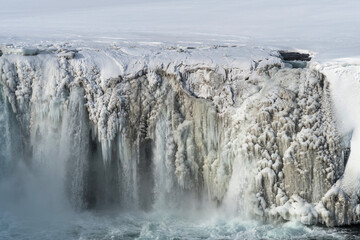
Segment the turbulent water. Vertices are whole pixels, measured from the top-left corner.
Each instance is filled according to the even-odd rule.
[[[215,218],[211,219],[197,216],[187,218],[165,214],[156,213],[148,214],[132,212],[133,213],[123,213],[118,216],[100,216],[89,213],[66,216],[62,215],[55,220],[50,222],[45,220],[34,223],[33,219],[22,219],[20,220],[8,215],[3,216],[0,220],[0,237],[5,240],[10,239],[102,239],[192,239],[355,239],[358,233],[347,229],[329,229],[313,226],[305,226],[300,223],[292,222],[278,225],[270,224],[263,224],[256,221],[246,220],[239,218],[230,219],[228,218]]]
[[[324,75],[304,62],[298,63],[286,62],[278,53],[241,66],[212,63],[196,64],[192,58],[176,60],[180,56],[162,56],[157,52],[146,56],[133,54],[132,48],[104,50],[70,49],[65,46],[52,46],[42,50],[9,47],[4,49],[0,61],[0,144],[0,237],[6,239],[196,239],[218,239],[341,238],[353,236],[344,229],[329,229],[308,225],[324,224],[331,226],[358,223],[360,210],[356,191],[346,192],[341,181],[350,152],[351,132],[341,132],[338,128],[330,91],[330,84]]]

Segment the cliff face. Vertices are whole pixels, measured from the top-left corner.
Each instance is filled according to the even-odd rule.
[[[57,49],[49,52],[38,52],[33,56],[21,56],[9,51],[0,57],[0,72],[1,100],[0,127],[4,133],[1,137],[0,163],[7,169],[1,172],[2,179],[13,172],[21,161],[33,170],[42,169],[57,173],[53,177],[72,204],[78,209],[103,207],[113,205],[125,208],[141,208],[147,210],[161,208],[187,208],[206,203],[210,206],[250,213],[265,219],[297,219],[306,224],[324,223],[328,225],[338,225],[356,222],[357,201],[351,203],[346,193],[342,199],[331,193],[334,185],[343,174],[349,146],[337,130],[329,88],[329,84],[324,75],[310,68],[295,68],[276,57],[270,57],[240,67],[217,64],[199,64],[189,61],[132,61],[130,55],[114,55],[115,50],[100,52],[93,50],[78,51]],[[339,201],[343,201],[347,209],[339,210]],[[346,222],[338,220],[345,215],[351,220]]]

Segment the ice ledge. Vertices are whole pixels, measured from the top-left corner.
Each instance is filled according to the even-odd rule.
[[[25,56],[34,56],[40,53],[40,50],[36,48],[26,47],[16,47],[12,45],[8,45],[4,46],[0,46],[0,56],[5,55],[9,55],[13,54]]]

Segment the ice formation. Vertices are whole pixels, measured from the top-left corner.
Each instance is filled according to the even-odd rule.
[[[50,46],[45,49],[7,47],[1,48],[0,67],[0,127],[2,131],[0,150],[1,178],[12,172],[20,162],[25,162],[30,169],[44,168],[55,169],[56,174],[52,178],[57,179],[72,205],[78,209],[102,207],[112,205],[129,208],[192,208],[195,202],[199,204],[206,202],[220,208],[247,212],[256,217],[272,220],[298,220],[305,224],[323,223],[330,226],[359,223],[360,207],[356,191],[351,195],[342,188],[341,181],[351,146],[346,136],[339,131],[329,83],[323,69],[308,64],[292,65],[283,61],[277,53],[237,65],[236,61],[229,65],[222,62],[200,63],[190,57],[177,59],[158,56],[158,52],[140,56],[130,48],[113,48],[104,50],[88,49],[76,49],[66,46]],[[187,48],[170,48],[165,51],[186,55]]]

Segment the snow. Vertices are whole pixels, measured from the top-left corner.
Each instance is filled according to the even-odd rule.
[[[320,61],[338,58],[351,57],[359,57],[360,39],[358,32],[360,2],[356,0],[342,1],[333,0],[327,1],[313,1],[309,0],[293,1],[278,0],[274,1],[260,0],[252,1],[184,0],[167,1],[163,0],[147,1],[142,0],[128,1],[105,0],[100,2],[93,0],[89,1],[81,0],[72,1],[40,0],[35,1],[19,0],[9,1],[1,0],[0,19],[0,42],[6,43],[13,42],[66,41],[83,42],[94,45],[101,43],[120,43],[125,41],[149,44],[176,43],[199,43],[225,42],[261,48],[265,46],[278,49],[305,49],[316,53],[316,58]]]
[[[339,59],[335,61],[328,62],[325,64],[317,66],[316,67],[325,74],[332,85],[332,90],[338,122],[343,135],[352,134],[351,143],[351,152],[344,177],[342,180],[342,189],[350,195],[358,190],[360,186],[358,182],[360,174],[360,167],[358,161],[360,155],[358,146],[360,145],[359,132],[360,113],[357,106],[360,104],[359,92],[360,88],[360,63],[359,59],[348,59]]]

